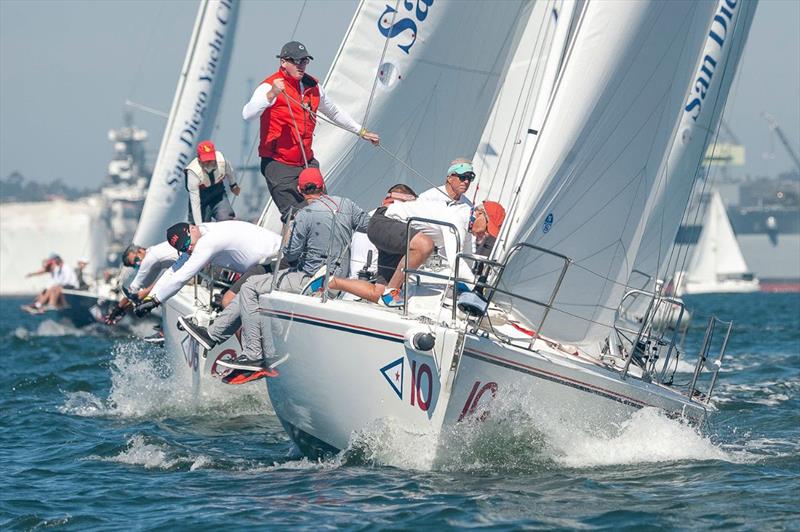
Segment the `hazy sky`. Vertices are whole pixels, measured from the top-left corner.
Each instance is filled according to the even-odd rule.
[[[18,170],[28,178],[47,182],[58,177],[79,186],[96,186],[103,180],[112,150],[106,136],[108,129],[121,125],[127,99],[168,112],[198,7],[196,0],[93,1],[0,0],[0,178]],[[759,4],[746,49],[724,116],[739,140],[747,147],[747,166],[741,171],[754,175],[773,175],[791,169],[793,164],[760,115],[764,110],[775,116],[798,153],[800,150],[800,0],[762,0]],[[297,26],[296,39],[305,43],[315,58],[308,72],[323,77],[353,14],[356,0],[320,0],[300,1],[243,1],[224,97],[219,113],[215,141],[236,163],[240,160],[242,132],[241,107],[249,96],[248,78],[257,83],[277,68],[275,55]],[[149,131],[150,164],[154,161],[166,119],[133,110],[135,123]]]

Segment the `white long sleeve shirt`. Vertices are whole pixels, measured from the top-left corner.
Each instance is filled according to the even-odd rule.
[[[165,241],[164,242],[154,245],[146,249],[144,258],[140,264],[135,276],[129,285],[129,289],[133,292],[137,292],[143,288],[150,286],[163,271],[168,269],[178,259],[179,253]]]
[[[425,191],[418,196],[418,200],[435,201],[447,204],[465,204],[472,208],[474,203],[468,198],[466,194],[462,194],[458,200],[452,200],[447,193],[445,184],[441,186],[432,188]]]
[[[185,253],[172,265],[173,274],[162,276],[151,291],[151,295],[157,298],[162,303],[173,296],[191,279],[207,265],[210,264],[242,273],[255,264],[266,263],[278,253],[281,245],[281,235],[247,222],[233,221],[213,222],[199,225],[201,236],[197,241],[191,254]]]
[[[414,201],[402,202],[395,202],[388,206],[384,216],[404,222],[415,216],[454,224],[461,246],[461,250],[471,251],[473,244],[472,235],[468,230],[472,208],[468,205],[460,203],[443,208],[442,202],[418,199]],[[412,227],[429,236],[440,249],[444,249],[446,258],[452,267],[458,250],[457,239],[450,228],[432,223],[412,221]],[[472,278],[469,268],[461,268],[460,273],[463,277]]]
[[[79,282],[75,270],[70,266],[66,264],[63,264],[59,267],[55,267],[51,272],[51,280],[47,287],[60,286],[69,286],[77,288],[79,286]]]
[[[362,125],[355,121],[351,116],[341,109],[329,98],[321,85],[318,86],[320,97],[318,111],[334,122],[338,125],[354,133],[358,133],[362,130]],[[267,95],[272,88],[271,84],[265,82],[259,85],[255,90],[251,98],[243,107],[242,114],[244,120],[251,120],[260,116],[264,110],[272,106],[275,102],[279,95],[269,101]]]

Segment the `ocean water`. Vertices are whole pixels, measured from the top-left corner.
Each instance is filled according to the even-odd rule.
[[[702,338],[705,317],[714,312],[737,322],[715,398],[720,410],[702,432],[651,410],[640,411],[611,435],[601,436],[533,426],[514,416],[497,416],[467,432],[446,458],[432,466],[421,439],[404,434],[401,427],[379,426],[354,438],[350,447],[335,457],[317,462],[302,458],[283,432],[261,386],[213,395],[200,402],[194,401],[185,382],[172,373],[163,351],[127,337],[109,337],[101,327],[79,330],[18,312],[19,299],[0,299],[0,338],[3,344],[3,370],[0,374],[0,529],[207,529],[264,527],[343,528],[489,528],[674,529],[743,528],[765,530],[800,529],[800,294],[748,294],[695,297],[687,301],[695,314],[687,341],[691,354]],[[677,380],[691,377],[678,372]]]

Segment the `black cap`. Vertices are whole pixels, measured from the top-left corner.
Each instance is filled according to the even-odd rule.
[[[189,246],[185,243],[191,239],[189,232],[189,224],[185,222],[177,223],[168,228],[166,235],[167,240],[171,246],[180,252],[185,252]]]
[[[280,55],[276,56],[277,58],[286,59],[301,60],[307,57],[313,60],[314,58],[309,53],[306,47],[302,43],[295,41],[291,41],[284,45],[281,50]]]

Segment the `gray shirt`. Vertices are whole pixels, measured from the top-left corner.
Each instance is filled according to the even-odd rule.
[[[300,270],[312,275],[326,262],[326,258],[330,256],[333,270],[337,276],[347,277],[349,271],[350,253],[349,246],[354,232],[366,232],[370,216],[351,200],[335,196],[323,195],[300,210],[296,216],[290,239],[284,250],[285,259],[291,263],[296,263]]]

